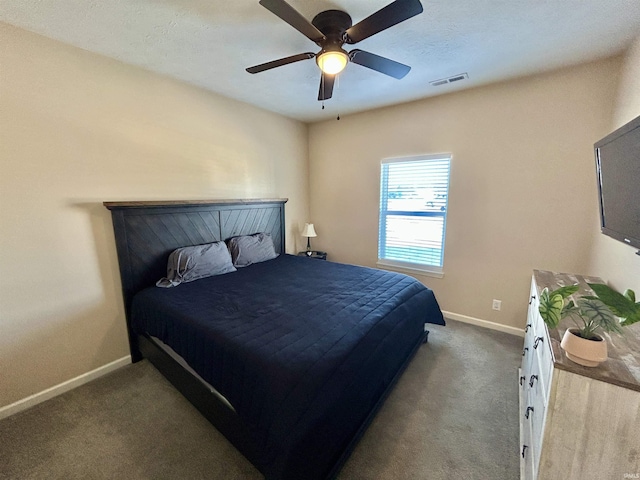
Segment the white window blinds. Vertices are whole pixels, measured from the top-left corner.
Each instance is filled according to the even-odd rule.
[[[409,159],[394,159],[384,160],[381,165],[381,187],[378,256],[380,261],[398,262],[411,267],[435,267],[441,269],[443,265],[445,233],[451,155],[447,154],[416,157]]]

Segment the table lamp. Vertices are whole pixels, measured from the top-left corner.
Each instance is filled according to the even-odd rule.
[[[312,253],[310,243],[310,237],[316,237],[317,235],[314,228],[314,225],[309,223],[305,223],[305,227],[303,228],[302,235],[303,237],[307,237],[307,245],[306,254],[311,257]]]

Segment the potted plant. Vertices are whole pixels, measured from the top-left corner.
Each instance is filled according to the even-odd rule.
[[[622,294],[604,284],[588,284],[596,295],[582,295],[575,301],[569,298],[578,291],[579,285],[565,286],[551,292],[546,288],[541,292],[539,311],[542,318],[548,327],[553,328],[557,327],[561,319],[568,317],[574,321],[576,327],[567,329],[561,342],[561,346],[569,359],[584,366],[595,367],[607,358],[607,345],[605,340],[599,332],[622,333],[622,327],[627,326],[640,321],[640,302],[636,303],[635,292],[629,289]]]

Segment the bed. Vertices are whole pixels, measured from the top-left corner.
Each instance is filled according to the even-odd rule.
[[[400,274],[285,254],[284,199],[260,200],[169,202],[104,202],[112,213],[132,359],[148,358],[267,479],[323,479],[334,478],[411,358],[427,337],[426,323],[445,324],[433,293],[415,280]],[[176,248],[213,242],[261,232],[270,234],[278,258],[243,267],[232,273],[205,278],[169,289],[154,287],[157,280],[165,275],[168,255]]]

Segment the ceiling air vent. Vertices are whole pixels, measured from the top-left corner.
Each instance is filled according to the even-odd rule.
[[[468,74],[466,73],[460,73],[462,74],[455,75],[448,78],[436,80],[429,82],[432,86],[438,86],[447,84],[452,83],[466,79],[468,79]]]

